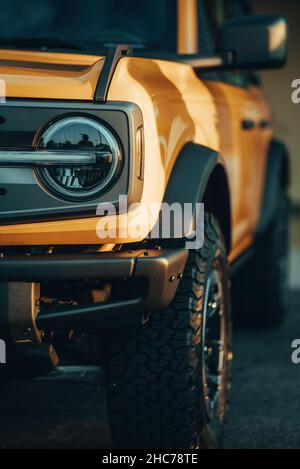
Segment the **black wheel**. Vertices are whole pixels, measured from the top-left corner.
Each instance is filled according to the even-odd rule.
[[[288,270],[289,248],[289,225],[290,203],[286,188],[282,188],[278,195],[276,216],[264,234],[257,240],[255,248],[255,254],[233,282],[234,317],[242,324],[248,325],[272,327],[280,325],[285,317],[287,309]]]
[[[226,408],[227,394],[229,383],[229,362],[231,358],[231,331],[228,268],[223,238],[216,220],[210,215],[205,216],[205,241],[202,249],[190,252],[186,267],[175,298],[170,306],[163,310],[151,314],[149,320],[135,330],[127,331],[112,337],[108,352],[107,394],[113,442],[116,448],[208,448],[219,447]]]

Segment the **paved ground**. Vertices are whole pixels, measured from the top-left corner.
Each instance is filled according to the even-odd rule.
[[[109,430],[107,424],[106,407],[103,386],[92,386],[69,382],[36,381],[32,383],[13,383],[1,393],[0,412],[0,448],[110,448]]]
[[[291,361],[291,343],[293,339],[300,338],[300,291],[295,291],[290,293],[290,312],[286,324],[279,329],[274,331],[238,330],[235,335],[235,359],[233,373],[233,384],[231,396],[231,403],[226,433],[226,448],[300,448],[300,365],[294,365]]]
[[[291,363],[291,343],[294,338],[300,337],[300,291],[290,293],[290,313],[286,323],[280,330],[265,332],[254,330],[238,330],[235,334],[235,359],[233,373],[233,389],[231,395],[231,406],[227,426],[225,443],[227,448],[300,448],[300,365],[296,366]],[[1,394],[0,411],[0,448],[24,447],[45,448],[108,448],[110,444],[109,432],[107,421],[104,391],[101,385],[80,385],[70,382],[54,382],[45,381],[25,384],[14,383]]]

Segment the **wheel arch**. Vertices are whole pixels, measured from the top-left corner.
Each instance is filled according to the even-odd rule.
[[[229,253],[231,248],[231,219],[230,194],[227,174],[222,159],[218,153],[207,147],[193,143],[189,143],[181,150],[170,176],[165,193],[164,202],[169,204],[178,203],[182,204],[187,203],[192,203],[195,207],[197,202],[204,203],[207,211],[213,214],[217,219],[224,235],[227,252]]]
[[[222,232],[225,238],[225,242],[228,254],[231,249],[231,217],[230,194],[228,179],[224,166],[222,164],[218,163],[211,174],[207,184],[205,192],[203,196],[203,201],[208,212],[213,214],[219,222],[221,227]]]
[[[265,232],[276,215],[276,207],[277,197],[281,189],[289,187],[290,181],[290,160],[288,148],[283,142],[273,139],[270,144],[267,160],[263,198],[261,212],[256,232],[257,237],[261,235]]]

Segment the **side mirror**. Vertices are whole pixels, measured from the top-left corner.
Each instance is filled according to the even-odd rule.
[[[287,22],[283,17],[277,16],[246,16],[227,21],[219,28],[217,39],[217,53],[223,53],[233,55],[230,59],[231,64],[230,68],[243,69],[262,69],[277,68],[281,67],[285,64],[287,56]]]

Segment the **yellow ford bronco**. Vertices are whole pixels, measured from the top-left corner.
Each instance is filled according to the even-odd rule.
[[[246,323],[273,326],[284,318],[286,269],[288,248],[288,195],[289,169],[287,148],[273,136],[270,109],[262,94],[257,70],[283,66],[286,58],[286,21],[278,16],[252,16],[250,1],[241,0],[72,0],[27,1],[15,0],[1,5],[0,60],[1,97],[0,114],[0,336],[7,346],[7,363],[0,365],[2,380],[45,373],[77,347],[77,358],[84,347],[85,358],[104,367],[112,438],[115,448],[218,448],[227,406],[231,352],[231,297],[234,313]]]

